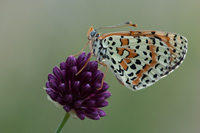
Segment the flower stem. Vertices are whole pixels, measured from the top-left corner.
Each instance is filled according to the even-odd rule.
[[[60,133],[65,124],[69,118],[70,114],[66,112],[66,113],[62,121],[58,127],[55,133]]]

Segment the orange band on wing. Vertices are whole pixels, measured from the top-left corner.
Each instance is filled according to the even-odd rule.
[[[124,70],[127,70],[128,67],[125,61],[123,59],[120,64]]]
[[[131,83],[134,85],[138,85],[140,81],[138,78]]]
[[[131,61],[131,60],[126,58],[123,60],[127,63],[130,63]]]
[[[150,65],[151,67],[155,66],[156,62],[157,63],[156,59],[157,57],[157,53],[155,52],[156,46],[152,45],[150,45],[150,49],[152,56],[152,61]]]
[[[123,54],[123,50],[124,52],[125,48],[117,47],[117,51],[120,56],[124,55]]]
[[[99,39],[103,39],[109,36],[132,36],[134,37],[143,36],[155,38],[156,35],[156,37],[161,39],[161,41],[165,42],[167,46],[168,46],[171,53],[172,55],[173,53],[174,46],[170,44],[170,38],[167,36],[162,35],[158,34],[156,34],[156,31],[124,31],[120,32],[116,32],[112,33],[104,34],[99,37]],[[152,34],[152,32],[155,32],[155,34]]]
[[[134,53],[136,52],[132,49],[125,48],[121,47],[117,47],[117,51],[120,56],[122,56],[124,51],[124,50],[129,52],[129,55],[125,58],[133,58],[138,55],[136,54],[138,53]]]
[[[149,45],[150,51],[152,56],[152,60],[150,64],[146,64],[146,66],[142,69],[140,71],[137,75],[137,78],[131,83],[134,85],[138,85],[140,81],[140,79],[143,75],[143,73],[148,71],[150,68],[155,66],[157,62],[156,60],[157,56],[156,52],[155,51],[156,46],[152,45]]]
[[[129,39],[125,38],[121,38],[120,40],[121,42],[121,46],[127,46],[129,43]]]
[[[109,36],[116,36],[114,35],[121,36],[130,36],[130,33],[128,32],[113,32],[115,33],[110,33],[101,35],[99,38],[99,39],[103,39]]]
[[[141,70],[137,75],[138,78],[141,78],[144,72],[144,70]]]
[[[149,64],[147,64],[143,69],[144,72],[146,72],[150,69],[151,65]]]
[[[130,53],[129,54],[126,58],[132,58],[138,55],[136,54],[138,53],[134,53],[136,52],[132,49],[128,49],[126,50]]]

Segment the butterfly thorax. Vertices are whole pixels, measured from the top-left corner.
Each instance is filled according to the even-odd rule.
[[[104,40],[106,39],[102,39],[98,38],[100,37],[100,34],[96,32],[98,31],[94,29],[93,29],[92,25],[88,31],[87,36],[89,41],[90,49],[90,50],[96,58],[96,60],[100,62],[104,61],[107,56],[107,47],[108,47]]]
[[[103,40],[98,38],[99,36],[98,34],[98,36],[91,39],[90,42],[90,49],[93,53],[93,54],[96,58],[96,60],[100,62],[104,61],[104,58],[105,60],[107,53],[106,55],[107,51],[107,48],[105,47],[107,47],[105,43],[103,43]]]

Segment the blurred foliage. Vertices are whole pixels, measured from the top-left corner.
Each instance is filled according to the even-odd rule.
[[[187,37],[189,44],[189,50],[186,58],[182,65],[174,72],[150,87],[141,91],[133,92],[125,87],[121,86],[109,70],[106,79],[110,86],[111,98],[108,100],[110,105],[105,108],[107,116],[98,121],[95,121],[87,119],[83,121],[77,120],[71,118],[62,132],[82,133],[86,133],[95,131],[95,133],[120,133],[124,132],[147,133],[180,133],[185,132],[199,133],[200,129],[199,125],[200,119],[200,108],[199,103],[200,97],[199,76],[200,56],[199,52],[200,46],[198,42],[200,28],[199,27],[200,18],[198,17],[200,10],[199,8],[200,0],[150,0],[137,0],[133,1],[125,0],[103,0],[99,1],[93,0],[36,0],[32,1],[22,0],[0,0],[0,7],[0,83],[1,87],[0,92],[0,132],[7,133],[17,132],[18,133],[47,133],[55,131],[65,113],[62,108],[57,108],[50,102],[46,98],[46,94],[43,88],[47,79],[47,74],[52,72],[53,67],[66,59],[70,55],[78,53],[87,41],[86,33],[90,26],[98,27],[112,25],[127,21],[131,21],[139,26],[135,30],[154,30],[169,31],[182,34]],[[130,30],[130,26],[123,29],[101,30],[102,33],[114,31]],[[85,50],[89,53],[89,47]]]

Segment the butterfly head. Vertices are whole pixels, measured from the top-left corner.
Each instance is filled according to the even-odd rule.
[[[88,40],[92,40],[95,36],[96,38],[97,32],[94,28],[93,30],[93,26],[91,26],[87,33]]]

